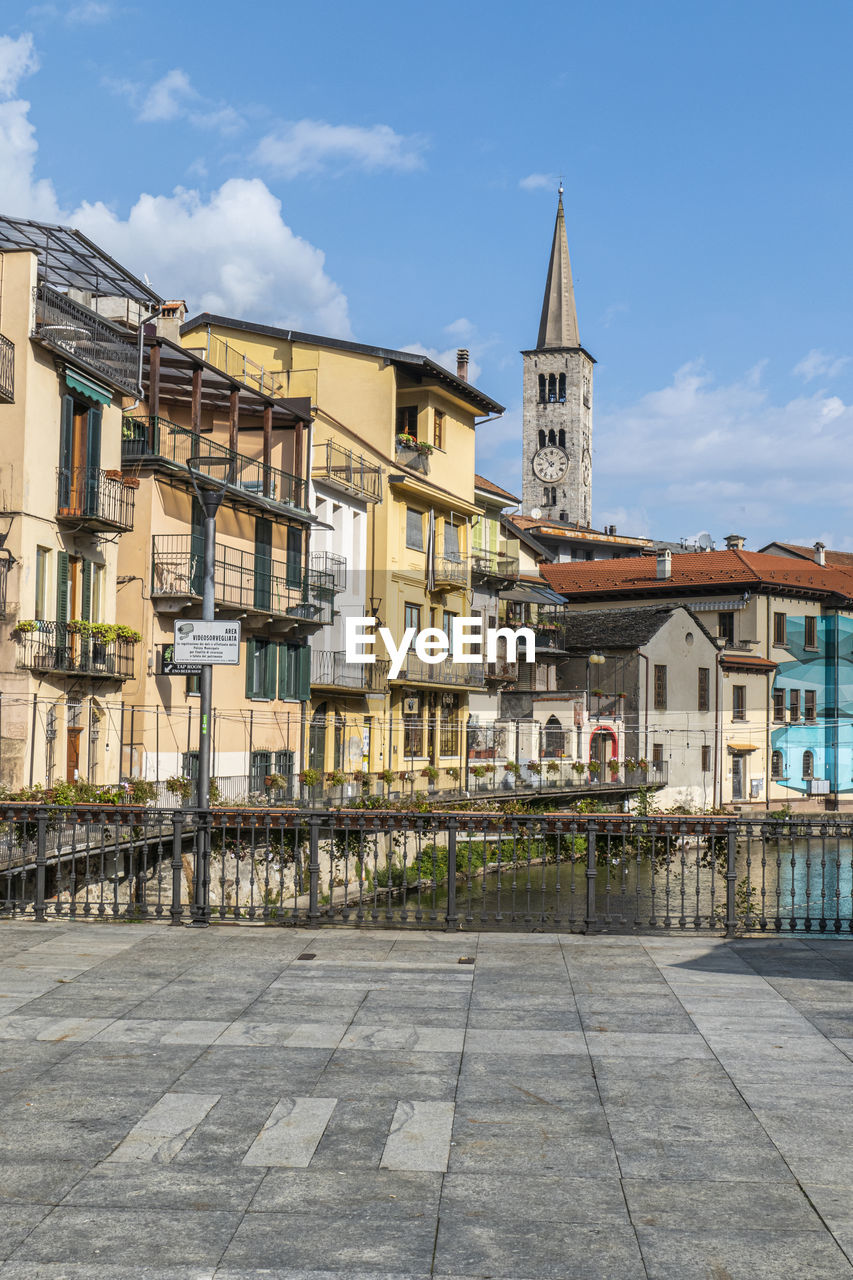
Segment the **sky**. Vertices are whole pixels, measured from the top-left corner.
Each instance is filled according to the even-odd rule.
[[[167,296],[218,312],[379,345],[422,350],[454,368],[456,347],[467,346],[478,386],[508,408],[502,420],[478,428],[478,470],[520,493],[521,356],[535,341],[561,176],[582,343],[597,359],[594,389],[593,523],[667,539],[738,532],[753,549],[772,539],[853,549],[853,343],[850,320],[851,97],[849,67],[853,14],[849,0],[716,0],[714,5],[603,0],[594,5],[543,0],[528,8],[502,0],[422,5],[329,3],[168,4],[94,0],[25,4],[0,0],[0,206],[4,213],[76,225]]]

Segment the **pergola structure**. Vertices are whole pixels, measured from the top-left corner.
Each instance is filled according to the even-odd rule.
[[[0,251],[31,250],[38,255],[39,281],[62,291],[73,289],[86,291],[97,297],[115,296],[130,299],[149,309],[156,307],[163,301],[148,284],[136,277],[78,230],[52,224],[0,215]]]

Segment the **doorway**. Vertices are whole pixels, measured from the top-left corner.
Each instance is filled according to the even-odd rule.
[[[732,759],[732,800],[742,800],[744,797],[744,757],[739,754],[733,754]]]
[[[68,727],[66,742],[66,781],[70,783],[76,783],[79,779],[80,753],[80,740],[82,732],[82,727]]]

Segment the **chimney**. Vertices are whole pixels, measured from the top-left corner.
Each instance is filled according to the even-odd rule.
[[[467,382],[468,376],[469,353],[468,349],[461,348],[457,350],[457,377],[462,380]]]
[[[737,550],[744,549],[745,543],[745,537],[741,535],[732,534],[725,537],[725,541],[726,549],[731,550]]]
[[[825,544],[819,541],[814,544],[815,558],[816,563],[821,566],[825,566],[826,562],[825,553]]]
[[[657,569],[656,576],[658,580],[667,580],[671,578],[672,554],[668,548],[657,552]]]

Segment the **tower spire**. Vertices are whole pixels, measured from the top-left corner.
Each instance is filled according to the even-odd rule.
[[[580,346],[576,309],[563,206],[563,187],[561,179],[559,190],[558,207],[538,336],[537,349],[576,347]]]

